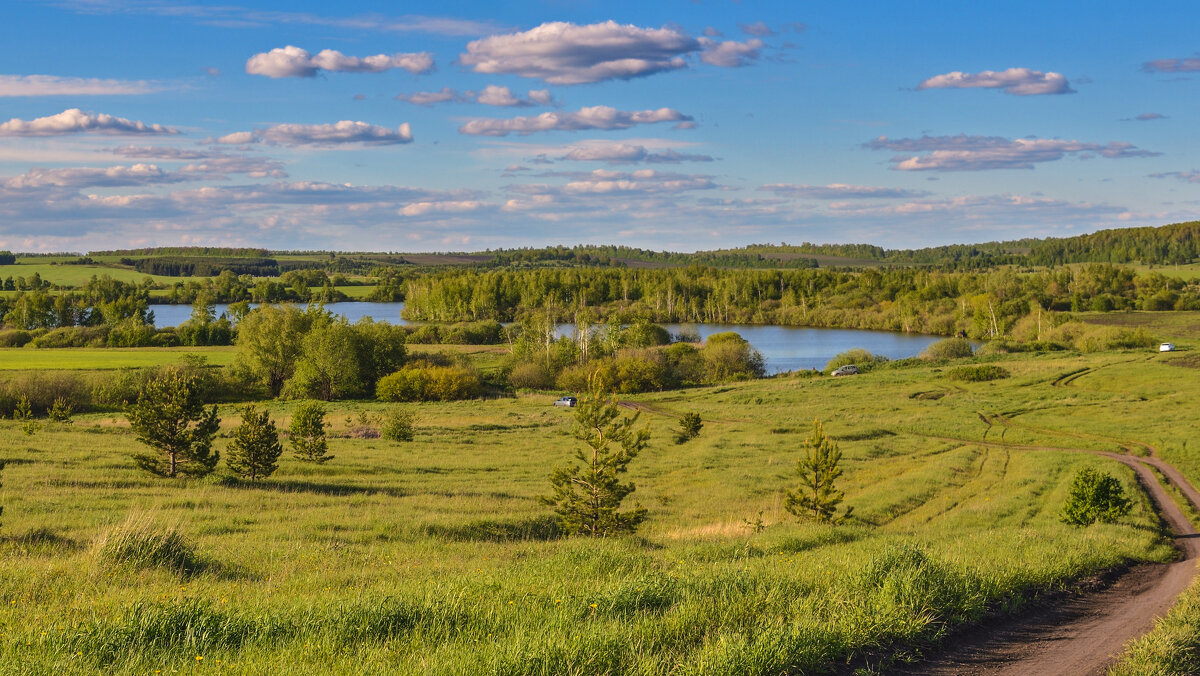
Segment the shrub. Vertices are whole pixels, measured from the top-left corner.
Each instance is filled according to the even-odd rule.
[[[66,327],[54,329],[32,338],[30,342],[34,348],[97,347],[107,345],[110,328],[103,326],[96,326],[94,327]]]
[[[0,410],[11,411],[22,397],[27,399],[32,413],[40,415],[49,412],[59,398],[76,410],[83,410],[89,406],[91,399],[87,384],[79,374],[66,371],[42,371],[44,372],[18,374],[6,383],[0,386]]]
[[[700,415],[694,412],[685,413],[679,420],[680,429],[676,432],[674,439],[676,444],[682,444],[697,437],[702,429],[703,425]]]
[[[96,542],[95,557],[104,566],[120,568],[125,567],[137,569],[160,567],[184,573],[198,572],[203,566],[203,562],[196,552],[193,544],[175,527],[165,527],[155,524],[151,513],[131,513],[125,522],[112,528]]]
[[[382,401],[446,401],[466,399],[477,396],[481,387],[481,381],[477,370],[467,366],[435,366],[409,365],[379,380],[376,386],[376,397]]]
[[[555,382],[554,375],[541,364],[534,362],[524,362],[513,367],[508,377],[509,383],[516,388],[541,390],[553,388]]]
[[[138,318],[130,317],[113,326],[108,333],[107,344],[111,347],[144,347],[152,345],[155,334],[155,330],[153,326],[143,323]]]
[[[52,421],[65,423],[70,421],[72,413],[72,405],[65,399],[58,396],[54,401],[48,412],[48,416]]]
[[[947,370],[946,377],[951,380],[967,382],[980,382],[991,381],[1010,377],[1009,371],[997,365],[988,364],[975,366],[961,366]]]
[[[383,438],[395,441],[406,442],[413,441],[415,430],[414,416],[408,411],[401,409],[396,409],[386,414],[381,433]]]
[[[762,355],[736,332],[724,332],[709,336],[700,352],[704,371],[703,376],[704,382],[713,383],[761,377],[766,372]]]
[[[22,330],[0,330],[0,347],[21,347],[33,340],[33,336],[28,331]]]
[[[1108,523],[1130,513],[1133,503],[1125,496],[1123,488],[1117,478],[1108,473],[1085,467],[1077,473],[1073,481],[1067,500],[1062,509],[1061,518],[1064,523],[1080,526],[1086,526],[1098,521]]]
[[[971,357],[974,351],[972,345],[964,338],[947,338],[931,344],[924,349],[920,356],[928,360],[936,360],[955,359]]]
[[[863,348],[854,348],[838,354],[829,361],[825,368],[826,374],[842,366],[851,365],[856,365],[860,373],[864,373],[888,361],[886,357],[875,355]]]

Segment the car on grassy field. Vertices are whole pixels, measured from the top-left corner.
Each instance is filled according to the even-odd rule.
[[[857,366],[853,364],[841,366],[832,372],[831,376],[840,376],[855,375],[859,374],[859,370]]]
[[[1160,344],[1159,349],[1160,352],[1169,352],[1175,350],[1175,346],[1171,343],[1167,342],[1169,343],[1164,343]]]
[[[555,401],[552,405],[556,406],[575,407],[577,404],[577,398],[572,396],[564,396]]]

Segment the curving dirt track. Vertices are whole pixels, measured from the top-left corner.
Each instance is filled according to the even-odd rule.
[[[891,672],[896,674],[1041,676],[1102,674],[1129,640],[1148,632],[1196,577],[1200,546],[1200,536],[1176,504],[1169,497],[1147,465],[1157,468],[1195,504],[1200,507],[1200,493],[1172,466],[1157,458],[1140,458],[1114,453],[1086,451],[1111,458],[1132,467],[1156,504],[1160,515],[1175,535],[1176,544],[1183,554],[1182,560],[1171,564],[1151,564],[1134,567],[1094,592],[1068,597],[1050,606],[1026,614],[981,625],[948,639],[944,652],[927,661]]]

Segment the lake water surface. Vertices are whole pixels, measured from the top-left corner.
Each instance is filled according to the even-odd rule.
[[[850,329],[833,329],[763,325],[703,324],[664,324],[665,329],[673,333],[685,332],[698,334],[702,340],[713,334],[728,331],[737,332],[762,353],[768,373],[814,368],[821,369],[836,354],[852,348],[863,348],[875,354],[894,359],[916,356],[928,345],[942,338],[937,336]],[[414,324],[399,318],[404,303],[352,302],[326,303],[325,308],[334,314],[344,316],[351,322],[367,317],[396,324]],[[192,313],[189,305],[153,305],[156,327],[175,326],[187,320]],[[573,336],[575,328],[572,324],[559,325],[559,335]],[[220,304],[215,307],[218,316],[226,311],[227,305]]]

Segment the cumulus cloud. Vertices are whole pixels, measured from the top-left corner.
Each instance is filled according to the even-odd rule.
[[[931,77],[918,85],[917,90],[948,88],[979,88],[1000,89],[1005,93],[1019,96],[1067,94],[1074,93],[1065,77],[1061,73],[1039,71],[1026,68],[1010,68],[1002,71],[982,71],[978,73],[967,73],[956,71]]]
[[[999,169],[1032,169],[1035,164],[1060,160],[1069,155],[1084,157],[1100,156],[1111,159],[1120,159],[1157,156],[1161,154],[1140,149],[1128,143],[1112,142],[1105,144],[1088,143],[1072,140],[1026,138],[1022,139],[959,135],[960,136],[892,139],[882,135],[864,146],[876,150],[890,150],[905,153],[891,158],[892,169],[904,171],[969,171]]]
[[[755,38],[745,42],[729,41],[717,41],[701,37],[700,41],[703,46],[700,59],[707,64],[722,67],[743,67],[759,59],[761,50],[765,45],[762,40]]]
[[[546,23],[524,32],[492,36],[468,43],[466,52],[458,60],[479,74],[512,74],[562,85],[590,83],[614,79],[631,79],[686,67],[684,56],[701,48],[700,42],[673,28],[643,28],[631,25],[623,25],[611,21],[582,26],[564,22]]]
[[[213,156],[207,152],[169,147],[153,146],[139,146],[127,145],[106,150],[120,156],[129,158],[171,160],[189,160],[202,159]]]
[[[0,136],[22,136],[26,137],[55,136],[79,133],[91,133],[113,135],[137,135],[178,134],[178,130],[158,124],[148,124],[102,113],[98,114],[74,108],[66,110],[56,115],[28,120],[14,118],[0,125]]]
[[[121,187],[180,182],[187,179],[167,172],[155,165],[138,163],[131,166],[115,166],[104,168],[77,167],[52,169],[34,168],[22,175],[3,180],[3,187],[14,189],[40,188],[49,186],[75,188],[106,187]]]
[[[761,21],[748,24],[742,23],[737,24],[743,33],[756,37],[764,37],[774,35],[775,31]]]
[[[1143,70],[1147,72],[1174,73],[1200,71],[1200,56],[1171,59],[1160,59],[1147,62],[1143,64]]]
[[[596,170],[589,172],[546,173],[544,177],[564,177],[569,180],[562,185],[532,184],[508,186],[509,190],[516,193],[537,196],[577,196],[618,194],[637,196],[672,194],[698,190],[710,190],[718,187],[709,176],[659,172],[650,168],[629,172],[620,172],[608,170]]]
[[[668,122],[687,123],[693,119],[671,108],[661,108],[657,110],[631,111],[622,111],[606,106],[583,107],[578,112],[547,112],[536,116],[518,117],[505,119],[477,118],[468,121],[459,128],[460,132],[468,135],[503,136],[513,133],[525,135],[545,131],[569,131],[593,129],[604,130],[627,129],[636,125]]]
[[[436,92],[418,92],[411,94],[399,94],[395,99],[419,105],[426,106],[449,102],[458,103],[475,102],[486,105],[501,107],[526,107],[551,105],[555,103],[548,89],[530,90],[526,98],[521,98],[513,93],[508,87],[489,85],[481,91],[468,90],[460,92],[447,86]]]
[[[709,155],[680,153],[672,149],[657,151],[649,150],[643,145],[620,143],[592,143],[573,148],[558,159],[562,160],[601,162],[613,164],[644,163],[660,163],[675,164],[683,162],[710,162],[714,159]]]
[[[333,124],[306,125],[302,124],[281,124],[258,130],[232,133],[216,139],[216,143],[231,145],[243,145],[260,142],[273,145],[292,146],[332,147],[349,145],[368,146],[378,146],[410,143],[413,139],[410,125],[404,122],[396,130],[359,121],[344,120]]]
[[[46,75],[0,75],[0,97],[60,96],[65,95],[138,95],[162,91],[166,87],[145,81],[136,81],[109,79],[66,77]]]
[[[398,210],[399,215],[410,217],[424,216],[432,214],[461,214],[473,212],[493,207],[477,200],[465,200],[463,201],[425,201],[409,203]]]
[[[256,54],[246,61],[246,73],[276,78],[295,77],[314,77],[321,71],[342,72],[377,73],[399,68],[417,74],[429,72],[434,66],[433,56],[429,52],[385,54],[363,57],[347,56],[335,50],[323,50],[314,56],[302,48],[289,45],[282,48],[275,48],[268,52]]]
[[[930,195],[925,191],[917,191],[895,188],[841,184],[835,183],[826,185],[768,184],[761,186],[759,190],[773,193],[779,196],[806,199],[833,200],[858,199],[868,198],[881,199],[915,198]]]

